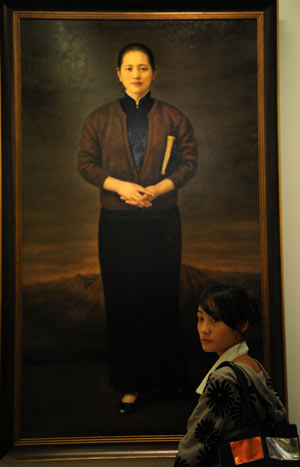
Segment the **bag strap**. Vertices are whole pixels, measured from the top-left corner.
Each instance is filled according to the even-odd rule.
[[[234,363],[230,361],[225,361],[218,366],[215,371],[220,368],[228,366],[233,370],[237,378],[241,391],[243,402],[243,424],[250,423],[255,423],[256,425],[256,420],[251,406],[251,402],[247,379],[242,370]]]

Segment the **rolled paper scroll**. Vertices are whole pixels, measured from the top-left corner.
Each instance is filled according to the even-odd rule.
[[[174,136],[170,135],[167,136],[167,141],[166,148],[163,161],[162,167],[161,174],[165,174],[166,172],[166,168],[170,158],[172,150],[173,145],[176,138]]]

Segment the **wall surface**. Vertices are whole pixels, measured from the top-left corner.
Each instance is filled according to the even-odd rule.
[[[288,398],[290,420],[300,425],[300,404],[298,395],[300,390],[299,356],[300,352],[300,316],[299,312],[300,294],[299,280],[300,262],[300,218],[299,214],[300,192],[300,134],[299,124],[300,120],[300,63],[299,59],[300,37],[300,0],[279,0],[279,45],[280,67],[280,85],[279,89],[280,105],[280,116],[281,178],[282,226],[282,248],[284,287],[287,370]],[[54,467],[97,467],[170,467],[174,464],[172,459],[157,459],[159,460],[94,461],[54,462]],[[29,467],[50,467],[48,462],[35,463],[25,463]],[[25,464],[11,463],[11,467]]]
[[[289,416],[291,421],[296,422],[300,427],[300,405],[299,401],[300,377],[298,356],[300,355],[300,317],[299,313],[300,291],[299,282],[300,260],[300,248],[299,244],[300,232],[299,204],[300,198],[300,186],[299,182],[300,174],[300,139],[299,124],[300,118],[299,114],[300,102],[300,63],[299,59],[300,37],[300,0],[279,0],[279,46],[280,68],[280,122],[281,144],[281,190],[282,212],[282,239],[283,261],[286,335],[287,379],[288,387]]]

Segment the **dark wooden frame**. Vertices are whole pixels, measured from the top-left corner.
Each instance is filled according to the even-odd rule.
[[[20,187],[16,175],[17,154],[20,142],[19,129],[15,127],[14,115],[17,111],[18,97],[15,93],[14,82],[17,71],[14,66],[13,22],[17,12],[49,11],[49,16],[54,11],[94,12],[98,13],[106,11],[91,3],[83,2],[72,3],[72,8],[61,3],[23,2],[3,1],[1,5],[1,24],[2,28],[1,45],[1,103],[2,123],[1,127],[2,185],[2,287],[0,324],[1,328],[1,433],[0,457],[3,462],[15,460],[22,461],[44,459],[56,460],[60,459],[139,458],[174,457],[178,440],[167,436],[158,438],[148,437],[138,440],[113,438],[102,444],[95,438],[73,438],[68,440],[58,439],[50,442],[38,440],[23,441],[18,438],[18,415],[15,408],[18,403],[17,376],[20,372],[19,345],[18,334],[21,326],[20,317],[16,311],[19,305],[20,295],[16,281],[20,259],[18,217]],[[267,366],[284,400],[286,393],[284,328],[282,297],[280,231],[278,159],[277,94],[277,44],[278,6],[276,0],[230,1],[199,1],[197,10],[193,7],[185,9],[185,13],[210,13],[223,18],[235,16],[247,12],[258,21],[258,41],[260,45],[258,60],[261,80],[259,87],[259,97],[260,111],[259,124],[261,160],[260,173],[261,239],[265,254],[263,265],[263,298],[265,310],[272,310],[272,320],[268,320],[269,314],[265,316],[266,325],[264,337]],[[140,10],[129,8],[134,14],[156,13],[176,13],[170,9],[156,10]],[[116,14],[126,12],[120,7],[116,6],[108,10]]]

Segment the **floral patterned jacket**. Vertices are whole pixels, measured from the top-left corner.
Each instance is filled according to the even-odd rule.
[[[234,372],[230,367],[224,367],[216,370],[210,375],[204,391],[200,397],[197,405],[189,418],[187,426],[187,432],[179,444],[178,452],[174,467],[200,467],[209,465],[208,459],[221,435],[228,434],[237,427],[242,415],[242,400],[238,381]],[[273,384],[265,369],[260,364],[261,370],[258,374],[246,365],[238,363],[239,367],[244,371],[250,391],[252,406],[258,420],[267,422],[274,421],[283,421],[286,416],[285,409],[276,392]]]

